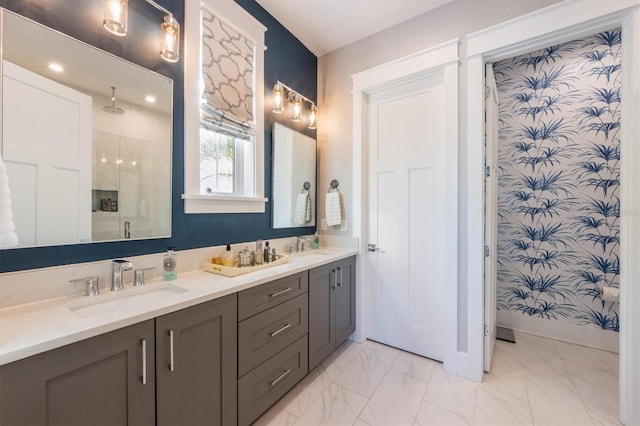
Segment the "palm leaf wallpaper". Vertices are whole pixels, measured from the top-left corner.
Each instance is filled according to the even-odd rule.
[[[498,309],[528,316],[619,332],[618,302],[604,302],[600,297],[601,287],[619,287],[620,149],[621,30],[617,29],[494,63],[499,94],[499,148]]]

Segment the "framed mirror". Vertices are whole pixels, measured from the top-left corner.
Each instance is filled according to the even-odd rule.
[[[171,237],[171,165],[173,80],[136,65],[6,10],[2,9],[2,135],[0,146],[10,185],[13,216],[20,247],[48,246],[132,239]]]
[[[272,225],[274,229],[279,228],[308,227],[315,225],[316,202],[317,198],[316,187],[316,140],[276,122],[273,129],[273,179],[272,194],[273,198]]]

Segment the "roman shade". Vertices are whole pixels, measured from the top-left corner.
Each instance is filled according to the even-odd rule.
[[[242,134],[255,134],[256,124],[254,115],[255,111],[254,93],[255,79],[255,55],[256,43],[237,31],[203,6],[201,10],[202,28],[202,69],[203,89],[201,103],[201,124],[206,128],[229,132],[235,135]]]

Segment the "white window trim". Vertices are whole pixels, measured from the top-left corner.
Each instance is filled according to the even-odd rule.
[[[184,60],[185,64],[184,87],[184,152],[185,186],[183,196],[186,213],[264,213],[267,200],[264,196],[264,49],[264,35],[266,28],[232,0],[185,1],[185,27]],[[251,197],[214,195],[207,196],[199,193],[200,100],[199,76],[201,63],[200,40],[200,4],[205,5],[234,29],[256,43],[256,66],[254,90],[256,106],[255,165],[255,195]]]

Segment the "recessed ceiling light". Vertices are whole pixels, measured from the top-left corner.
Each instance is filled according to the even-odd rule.
[[[145,99],[146,101],[150,103],[154,103],[156,102],[156,98],[155,97],[151,95],[147,95]]]
[[[64,70],[64,68],[60,65],[56,63],[50,63],[49,66],[50,69],[56,72],[63,72]]]

